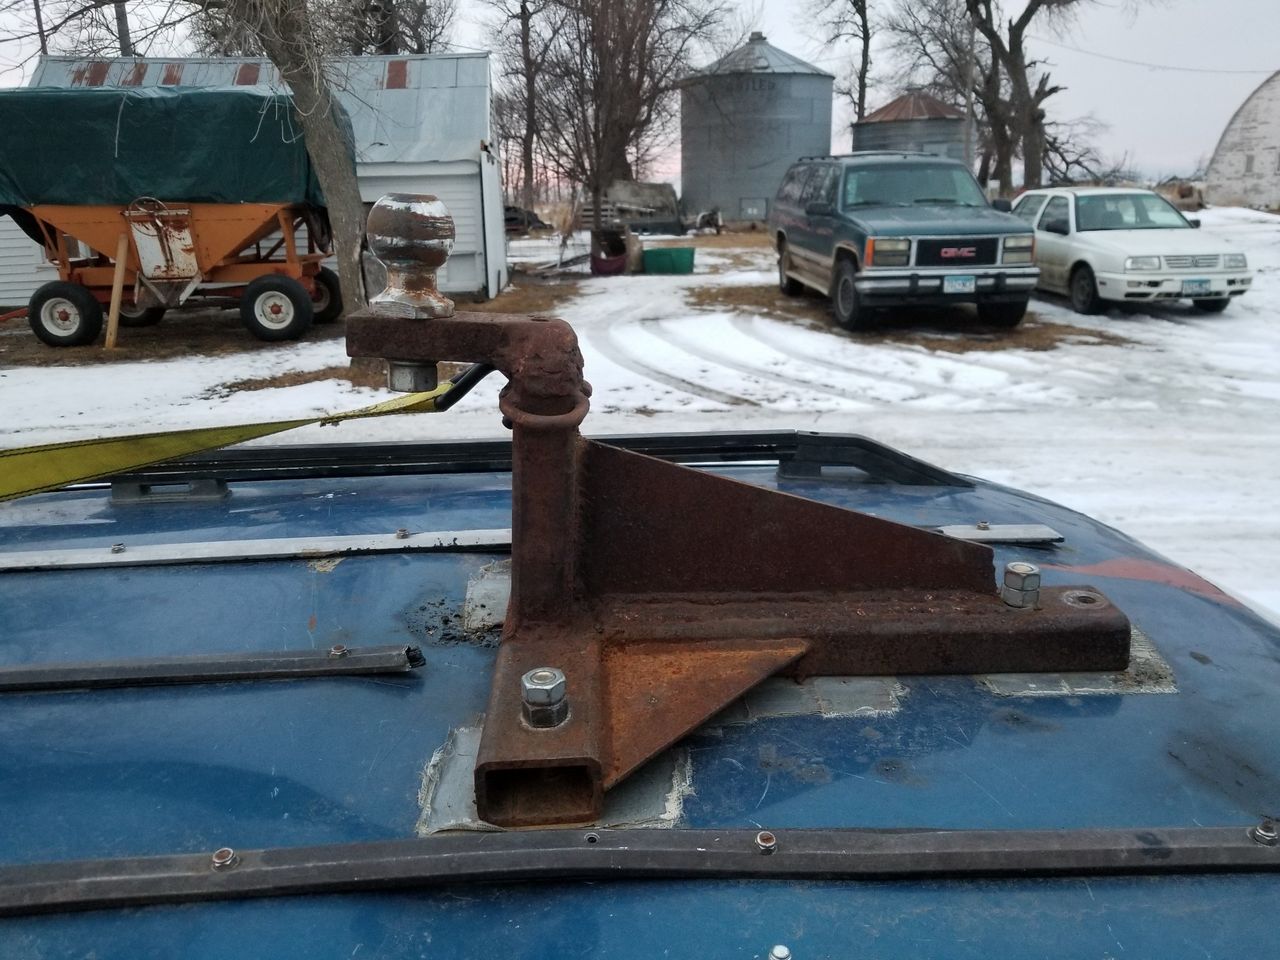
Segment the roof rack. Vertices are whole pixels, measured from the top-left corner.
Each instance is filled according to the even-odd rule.
[[[950,159],[921,151],[903,150],[870,150],[868,151],[859,151],[841,154],[833,154],[809,156],[803,156],[799,158],[799,162],[819,160],[832,160],[876,156],[928,157],[934,157],[938,159]]]

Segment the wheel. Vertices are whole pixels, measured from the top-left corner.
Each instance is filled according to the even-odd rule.
[[[339,279],[336,273],[328,268],[322,267],[315,278],[315,291],[311,301],[314,316],[313,323],[328,323],[341,316],[343,309]]]
[[[1204,299],[1196,299],[1192,301],[1195,308],[1200,311],[1206,313],[1220,313],[1224,311],[1230,303],[1230,297],[1226,298]]]
[[[1083,264],[1075,269],[1071,275],[1070,282],[1070,299],[1073,309],[1079,313],[1089,315],[1098,313],[1102,307],[1097,291],[1096,279],[1090,267]]]
[[[103,311],[101,305],[87,288],[75,283],[56,281],[41,285],[29,301],[28,320],[35,335],[46,344],[59,347],[83,345],[93,342],[100,334],[103,323]]]
[[[837,323],[846,330],[855,330],[866,329],[872,325],[872,315],[861,303],[861,298],[856,288],[857,266],[851,259],[842,258],[837,262],[832,294],[833,309]]]
[[[262,276],[250,282],[241,298],[240,311],[242,322],[258,338],[267,341],[280,341],[301,338],[310,327],[314,316],[310,295],[298,281],[283,276]]]
[[[1011,302],[979,303],[977,309],[979,321],[984,324],[995,327],[1012,328],[1017,326],[1023,319],[1028,307],[1028,300]]]
[[[135,328],[151,326],[159,323],[166,314],[166,308],[162,307],[141,308],[133,304],[121,303],[119,311],[119,324],[124,327]]]
[[[778,262],[779,288],[782,293],[789,296],[797,296],[803,293],[803,284],[786,274],[786,269],[789,264],[789,259],[786,249],[785,241],[779,241],[778,248]]]

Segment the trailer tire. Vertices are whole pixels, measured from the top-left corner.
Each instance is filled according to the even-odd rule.
[[[265,341],[295,340],[301,338],[311,326],[314,316],[310,295],[302,284],[292,278],[272,275],[260,277],[249,283],[240,301],[241,322],[258,338]]]
[[[84,345],[95,341],[101,332],[103,324],[103,307],[88,289],[79,284],[62,281],[54,281],[42,285],[33,295],[29,303],[28,316],[29,325],[37,337],[47,345],[61,347]]]
[[[339,318],[343,311],[343,306],[340,283],[337,274],[328,268],[322,267],[315,277],[315,294],[311,300],[314,316],[313,322],[319,324],[328,323]]]
[[[135,305],[122,303],[120,307],[119,322],[122,327],[137,328],[153,326],[161,322],[167,311],[165,307],[140,308]]]

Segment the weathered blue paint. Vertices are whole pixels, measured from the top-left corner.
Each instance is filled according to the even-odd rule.
[[[7,664],[139,655],[418,642],[428,658],[419,676],[335,679],[13,696],[0,701],[0,863],[380,839],[413,834],[423,768],[448,731],[484,710],[493,650],[463,636],[456,621],[467,581],[492,555],[418,554],[349,557],[326,573],[301,560],[0,575],[0,662]],[[1045,522],[1065,534],[1065,543],[1047,549],[997,548],[997,561],[1033,559],[1051,584],[1093,582],[1124,608],[1174,667],[1180,693],[1022,700],[994,697],[969,678],[906,678],[901,712],[889,717],[781,718],[699,732],[690,738],[696,794],[685,802],[686,823],[694,826],[1041,828],[1232,825],[1280,814],[1280,632],[1224,595],[1188,579],[1191,590],[1157,581],[1185,575],[1123,536],[1063,508],[989,484],[968,489],[776,479],[770,467],[725,467],[727,475],[915,524]],[[1241,957],[1274,953],[1268,924],[1280,886],[1273,876],[855,884],[670,882],[501,887],[169,907],[0,921],[1,957],[519,957],[534,960],[571,957],[763,957],[772,943],[786,943],[796,958]],[[223,504],[113,507],[102,489],[52,494],[0,506],[0,545],[7,550],[152,542],[502,527],[509,521],[509,477],[484,475],[242,483]],[[1109,564],[1107,577],[1056,568]]]

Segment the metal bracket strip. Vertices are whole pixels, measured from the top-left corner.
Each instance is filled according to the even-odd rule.
[[[512,534],[508,528],[482,530],[432,531],[414,533],[404,530],[388,534],[306,537],[151,544],[115,543],[105,547],[36,550],[0,553],[0,573],[68,569],[78,569],[291,559],[315,559],[356,555],[410,552],[508,552]]]
[[[0,868],[0,916],[139,906],[152,904],[359,891],[479,882],[611,881],[654,878],[799,880],[905,880],[947,878],[1278,871],[1280,860],[1274,824],[1253,827],[1041,831],[935,830],[926,829],[753,831],[735,830],[567,830],[451,835],[357,844],[239,851],[224,847],[214,853],[41,863]]]
[[[426,663],[419,647],[402,645],[353,648],[336,645],[326,650],[258,652],[23,666],[0,667],[0,693],[38,692],[217,682],[284,679],[407,672]]]

